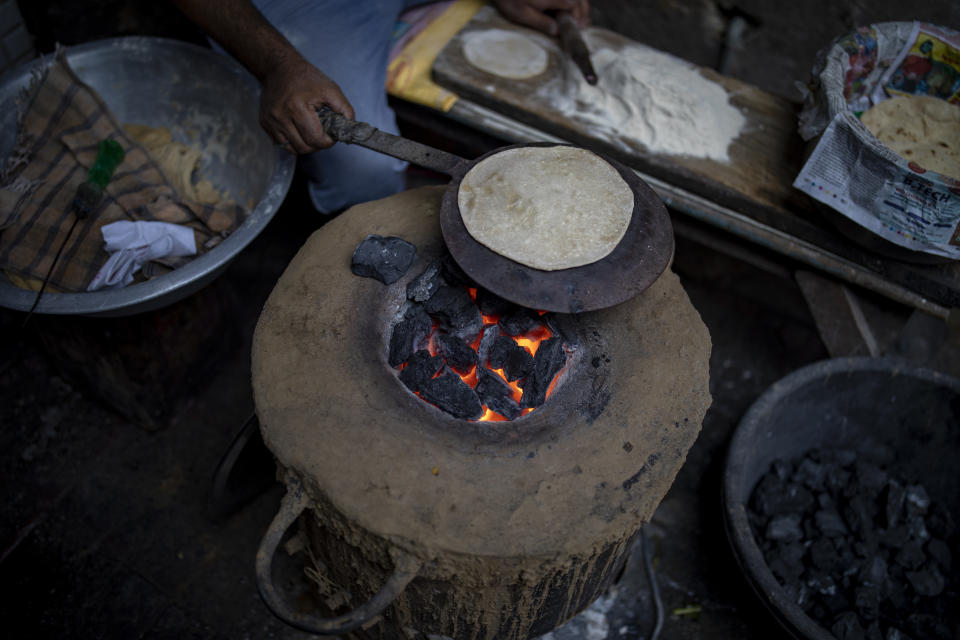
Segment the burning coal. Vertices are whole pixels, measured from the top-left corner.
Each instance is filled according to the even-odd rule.
[[[390,340],[388,363],[398,371],[399,380],[419,397],[459,419],[487,421],[513,420],[527,414],[543,404],[549,396],[567,362],[569,348],[551,327],[549,314],[520,307],[477,287],[448,256],[431,264],[408,284],[406,310],[393,327]]]

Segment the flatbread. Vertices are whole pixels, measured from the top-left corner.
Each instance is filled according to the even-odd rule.
[[[227,200],[207,179],[198,177],[202,154],[201,150],[175,141],[169,128],[130,123],[123,125],[125,132],[146,150],[182,199],[204,204],[218,204]]]
[[[623,237],[630,223],[634,206],[633,190],[612,165],[590,151],[569,146],[510,148],[495,154],[476,164],[462,180],[458,194],[460,213],[467,230],[474,239],[499,254],[526,266],[549,271],[578,267],[598,261],[610,254]]]
[[[547,69],[548,55],[544,48],[529,38],[521,34],[501,29],[490,29],[471,32],[465,35],[463,41],[463,53],[469,63],[487,73],[510,79],[529,79],[542,73]]]
[[[914,162],[924,168],[960,180],[960,107],[930,96],[898,96],[879,103],[863,113],[861,120],[878,140],[906,159]]]

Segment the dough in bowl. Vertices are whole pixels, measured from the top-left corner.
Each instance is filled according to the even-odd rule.
[[[612,165],[590,151],[568,146],[522,147],[501,151],[479,162],[466,175],[459,186],[458,203],[463,222],[472,237],[493,251],[528,267],[550,271],[578,267],[598,261],[610,254],[623,237],[630,223],[634,207],[634,195],[630,186]]]
[[[861,121],[877,139],[906,159],[914,162],[924,168],[960,180],[960,107],[937,98],[925,96],[898,96],[879,103],[862,114]]]
[[[463,45],[464,56],[470,64],[485,72],[508,79],[528,79],[543,73],[547,67],[548,57],[546,50],[535,42],[521,34],[501,29],[490,29],[471,32],[464,36]]]

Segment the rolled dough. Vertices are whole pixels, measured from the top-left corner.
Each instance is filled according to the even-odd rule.
[[[478,68],[488,73],[509,79],[525,79],[534,77],[542,73],[547,67],[548,56],[546,50],[535,42],[521,34],[501,29],[491,29],[467,33],[463,40],[463,52],[468,62]]]
[[[941,99],[925,96],[898,96],[879,103],[863,113],[861,120],[877,139],[906,159],[914,162],[924,168],[960,180],[960,106],[951,104]]]
[[[495,252],[519,263],[537,269],[551,271],[583,266],[604,258],[617,246],[628,228],[634,208],[634,192],[612,165],[590,151],[568,146],[526,147],[501,151],[481,161],[468,172],[459,186],[458,203],[462,219],[472,237]]]

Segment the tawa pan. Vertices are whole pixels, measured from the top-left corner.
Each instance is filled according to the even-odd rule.
[[[618,162],[597,154],[616,169],[634,192],[634,208],[630,223],[622,239],[609,255],[590,264],[562,270],[548,271],[531,268],[500,255],[475,240],[468,232],[461,218],[457,196],[461,180],[476,163],[504,150],[525,147],[562,146],[551,143],[533,143],[507,146],[492,151],[472,161],[398,136],[383,132],[368,124],[351,120],[325,107],[318,114],[327,133],[335,140],[349,144],[356,144],[450,176],[452,179],[443,198],[440,215],[443,238],[454,260],[478,284],[507,300],[528,308],[564,313],[579,313],[613,306],[634,297],[652,285],[668,265],[674,250],[672,227],[666,208],[650,187],[631,170]]]

